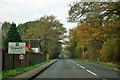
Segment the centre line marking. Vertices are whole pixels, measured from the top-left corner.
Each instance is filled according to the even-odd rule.
[[[89,70],[85,70],[94,75],[96,75],[96,74]]]
[[[79,66],[83,69],[84,69],[88,72],[96,76],[96,75],[98,75],[93,72],[89,70],[85,69],[86,68],[78,64],[71,60],[71,62],[72,62]],[[104,78],[103,80],[105,80]]]
[[[84,69],[85,69],[85,67],[81,66],[80,67]]]
[[[75,63],[74,61],[73,63]]]

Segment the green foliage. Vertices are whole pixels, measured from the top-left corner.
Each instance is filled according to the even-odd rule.
[[[120,3],[118,2],[95,2],[97,3],[93,2],[79,2],[75,1],[77,2],[72,3],[69,5],[70,7],[68,21],[73,22],[81,22],[86,21],[88,17],[92,17],[94,13],[94,18],[95,20],[100,17],[99,21],[100,20],[104,21],[103,20],[106,22],[109,20],[113,20],[117,21],[120,19],[116,18],[113,19],[113,16],[117,15],[117,17],[120,17],[120,12],[119,14],[120,8],[119,10],[120,6]],[[98,15],[100,16],[97,16]]]
[[[7,48],[8,46],[8,41],[7,34],[10,28],[10,25],[12,25],[8,22],[4,22],[2,25],[1,30],[2,28],[2,48]]]
[[[18,32],[16,26],[15,22],[14,24],[13,22],[10,27],[10,29],[7,34],[7,37],[9,42],[20,42],[21,41],[21,37]]]
[[[25,34],[27,32],[28,26],[29,23],[25,23],[23,24],[19,24],[17,27],[17,29],[20,35],[21,36]]]
[[[2,37],[2,48],[7,49],[8,47],[8,38],[3,36]]]
[[[120,65],[118,65],[111,63],[106,62],[102,62],[90,61],[86,59],[76,59],[78,60],[87,62],[92,63],[98,64],[106,66],[115,68],[120,69]]]
[[[108,40],[104,42],[102,49],[101,58],[105,61],[117,63],[119,63],[120,62],[119,58],[120,60],[120,54],[119,50],[120,44],[120,39],[116,38],[112,38],[114,39],[108,39]]]
[[[21,37],[18,32],[16,26],[15,22],[14,24],[13,22],[10,26],[10,27],[9,31],[6,31],[9,29],[5,29],[9,27],[9,26],[3,27],[5,26],[2,26],[2,29],[7,32],[5,36],[3,33],[2,38],[3,38],[2,43],[2,47],[6,49],[8,49],[8,42],[21,42]],[[4,25],[6,23],[2,24]]]
[[[87,46],[88,51],[87,49],[88,53],[87,55],[86,55],[90,61],[97,61],[99,57],[99,52],[96,51],[97,48],[99,50],[101,48],[101,44],[99,44],[93,40],[89,41],[89,42]],[[100,47],[100,48],[99,49],[99,47]]]
[[[9,22],[5,22],[3,23],[1,29],[2,27],[2,33],[5,38],[10,28],[10,24],[11,25]]]
[[[42,17],[39,19],[35,21],[26,22],[26,23],[18,25],[18,28],[17,28],[20,34],[22,39],[41,39],[41,51],[44,53],[48,53],[50,54],[50,58],[56,58],[60,53],[62,49],[62,45],[61,47],[62,43],[61,40],[65,38],[64,32],[65,34],[66,32],[66,28],[64,28],[62,23],[53,16],[46,16]]]
[[[76,42],[72,42],[69,47],[69,51],[71,52],[71,56],[72,58],[76,58],[76,49],[77,43]]]
[[[77,57],[76,56],[76,49],[77,45],[76,38],[76,34],[77,34],[75,30],[73,29],[71,29],[69,33],[70,34],[69,38],[70,42],[69,41],[69,46],[66,46],[69,48],[66,48],[70,51],[70,55],[69,56],[73,58]]]
[[[36,64],[30,67],[20,67],[13,70],[6,70],[2,71],[2,78],[8,78],[22,73],[34,68],[49,62],[53,60],[47,60],[49,61],[45,61],[38,64]]]

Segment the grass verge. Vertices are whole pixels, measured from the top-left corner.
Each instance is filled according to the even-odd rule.
[[[24,67],[20,67],[13,70],[3,70],[2,73],[2,78],[8,78],[22,73],[34,68],[49,62],[53,60],[49,60],[47,61],[42,62],[38,64],[35,64],[35,65],[28,67],[30,66]]]
[[[92,63],[98,64],[110,67],[116,68],[120,70],[120,65],[118,65],[108,62],[101,62],[91,61],[84,59],[78,59],[76,60],[84,61]]]

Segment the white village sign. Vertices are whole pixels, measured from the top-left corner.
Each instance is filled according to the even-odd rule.
[[[26,43],[24,42],[9,42],[8,49],[8,54],[25,54],[26,52]]]

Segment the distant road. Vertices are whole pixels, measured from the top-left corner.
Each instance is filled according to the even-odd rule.
[[[101,80],[119,80],[118,78],[120,74],[120,72],[119,72],[116,70],[111,69],[106,67],[97,65],[98,64],[93,64],[86,62],[76,60],[70,59],[59,59],[58,61],[51,66],[46,70],[36,77],[37,78],[78,78],[82,80],[82,78],[87,78],[92,79],[92,78],[96,79],[101,78]]]

